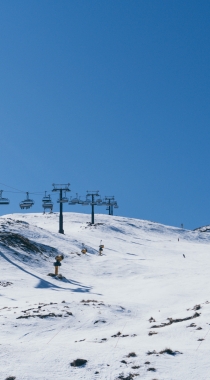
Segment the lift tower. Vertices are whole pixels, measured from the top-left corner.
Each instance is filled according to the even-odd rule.
[[[91,224],[94,224],[94,206],[98,204],[98,203],[95,199],[95,197],[99,197],[99,191],[87,191],[87,197],[86,195],[87,199],[90,195],[92,199],[91,199],[90,203],[92,208],[91,217]]]
[[[108,211],[109,209],[109,215],[113,215],[113,205],[117,204],[116,203],[116,201],[114,201],[114,196],[105,196],[105,201],[107,201]]]
[[[114,196],[105,196],[106,205],[108,206],[107,209],[109,211],[109,215],[113,215],[113,207],[115,208],[119,208],[119,207],[116,200],[115,200]]]
[[[67,199],[66,194],[63,198],[63,190],[65,193],[70,191],[69,187],[70,185],[70,183],[67,184],[53,184],[51,185],[55,188],[51,191],[58,191],[60,192],[59,196],[60,194],[59,200],[58,198],[57,203],[60,203],[60,207],[59,224],[59,231],[57,232],[64,234],[63,223],[63,203],[67,203],[68,201],[68,197]]]
[[[114,196],[106,196],[104,200],[102,200],[99,194],[99,191],[87,191],[86,199],[85,200],[81,200],[77,193],[75,198],[70,197],[69,204],[70,205],[82,204],[80,205],[85,206],[91,205],[91,224],[94,224],[94,206],[103,206],[107,207],[107,210],[109,210],[109,215],[113,215],[113,208],[117,208],[119,207],[116,200],[115,201]],[[96,200],[96,197],[100,197],[98,198]]]

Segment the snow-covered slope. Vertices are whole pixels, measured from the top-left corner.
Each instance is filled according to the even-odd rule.
[[[210,235],[196,231],[188,231],[151,222],[114,216],[96,215],[96,226],[89,225],[90,216],[85,214],[64,213],[64,236],[58,233],[58,214],[12,214],[0,218],[0,263],[1,267],[0,288],[0,379],[5,379],[10,376],[16,376],[16,380],[83,379],[91,380],[98,379],[125,379],[130,380],[136,378],[167,380],[183,379],[190,380],[197,379],[208,380],[210,367],[208,354],[210,345],[209,325],[210,321],[210,288],[209,275],[210,253]],[[48,276],[49,272],[54,272],[53,262],[56,254],[65,254],[60,271],[65,278],[61,279]],[[69,365],[77,358],[88,360],[82,368]],[[98,250],[101,239],[105,247],[102,257],[98,255]],[[89,252],[85,255],[81,254],[82,242]],[[166,348],[170,349],[174,352],[160,353]]]

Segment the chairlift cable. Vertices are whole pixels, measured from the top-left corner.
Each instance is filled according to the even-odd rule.
[[[17,191],[17,193],[25,193],[25,191],[21,190],[18,189],[10,186],[3,183],[0,183],[2,185],[8,187],[12,189],[17,190]],[[43,191],[36,191],[34,192],[29,192],[32,194],[36,194],[38,195],[43,194]],[[11,192],[12,194],[12,192],[13,191],[5,190],[3,191],[6,192]],[[52,190],[46,190],[49,192]],[[14,193],[16,193],[16,192],[13,192]]]
[[[0,183],[0,184],[10,188],[18,191],[19,192],[25,193],[23,192],[25,191],[22,191],[13,187],[10,186],[3,183]]]

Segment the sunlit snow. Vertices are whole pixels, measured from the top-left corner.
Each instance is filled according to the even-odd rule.
[[[0,288],[0,380],[13,375],[18,380],[65,380],[69,379],[102,380],[128,379],[187,380],[205,380],[209,379],[210,317],[210,236],[208,232],[192,231],[166,226],[148,221],[104,215],[95,215],[96,226],[90,226],[90,216],[85,214],[64,213],[64,235],[58,233],[58,214],[16,214],[6,215],[0,218],[0,263],[1,267]],[[58,271],[66,278],[60,279],[47,275],[54,272],[54,259],[57,254],[64,254],[64,259]],[[88,362],[80,367],[73,367],[70,363],[79,358]],[[101,257],[98,253],[101,239],[105,247]],[[83,245],[87,248],[87,254],[80,253]],[[161,352],[169,348],[168,352]]]

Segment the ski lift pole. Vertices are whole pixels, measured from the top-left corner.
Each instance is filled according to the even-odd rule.
[[[92,194],[92,212],[91,219],[91,223],[94,224],[94,194]]]
[[[110,198],[109,200],[109,215],[112,215],[111,211],[111,207],[110,202],[111,204]]]
[[[107,201],[106,205],[108,206],[109,215],[112,215],[113,217],[113,208],[116,204],[117,206],[117,203],[114,198],[114,196],[105,196],[105,201]]]
[[[59,231],[57,232],[64,234],[63,223],[63,202],[68,202],[68,200],[65,196],[65,198],[63,198],[63,190],[66,194],[67,191],[70,191],[69,186],[71,184],[67,183],[69,184],[62,184],[64,185],[58,184],[60,185],[53,184],[54,188],[52,191],[59,191],[60,196],[57,202],[60,203],[60,207],[59,222]]]
[[[60,207],[59,222],[59,233],[60,233],[64,234],[63,223],[63,210],[62,195],[63,195],[62,192],[64,190],[60,189]]]

